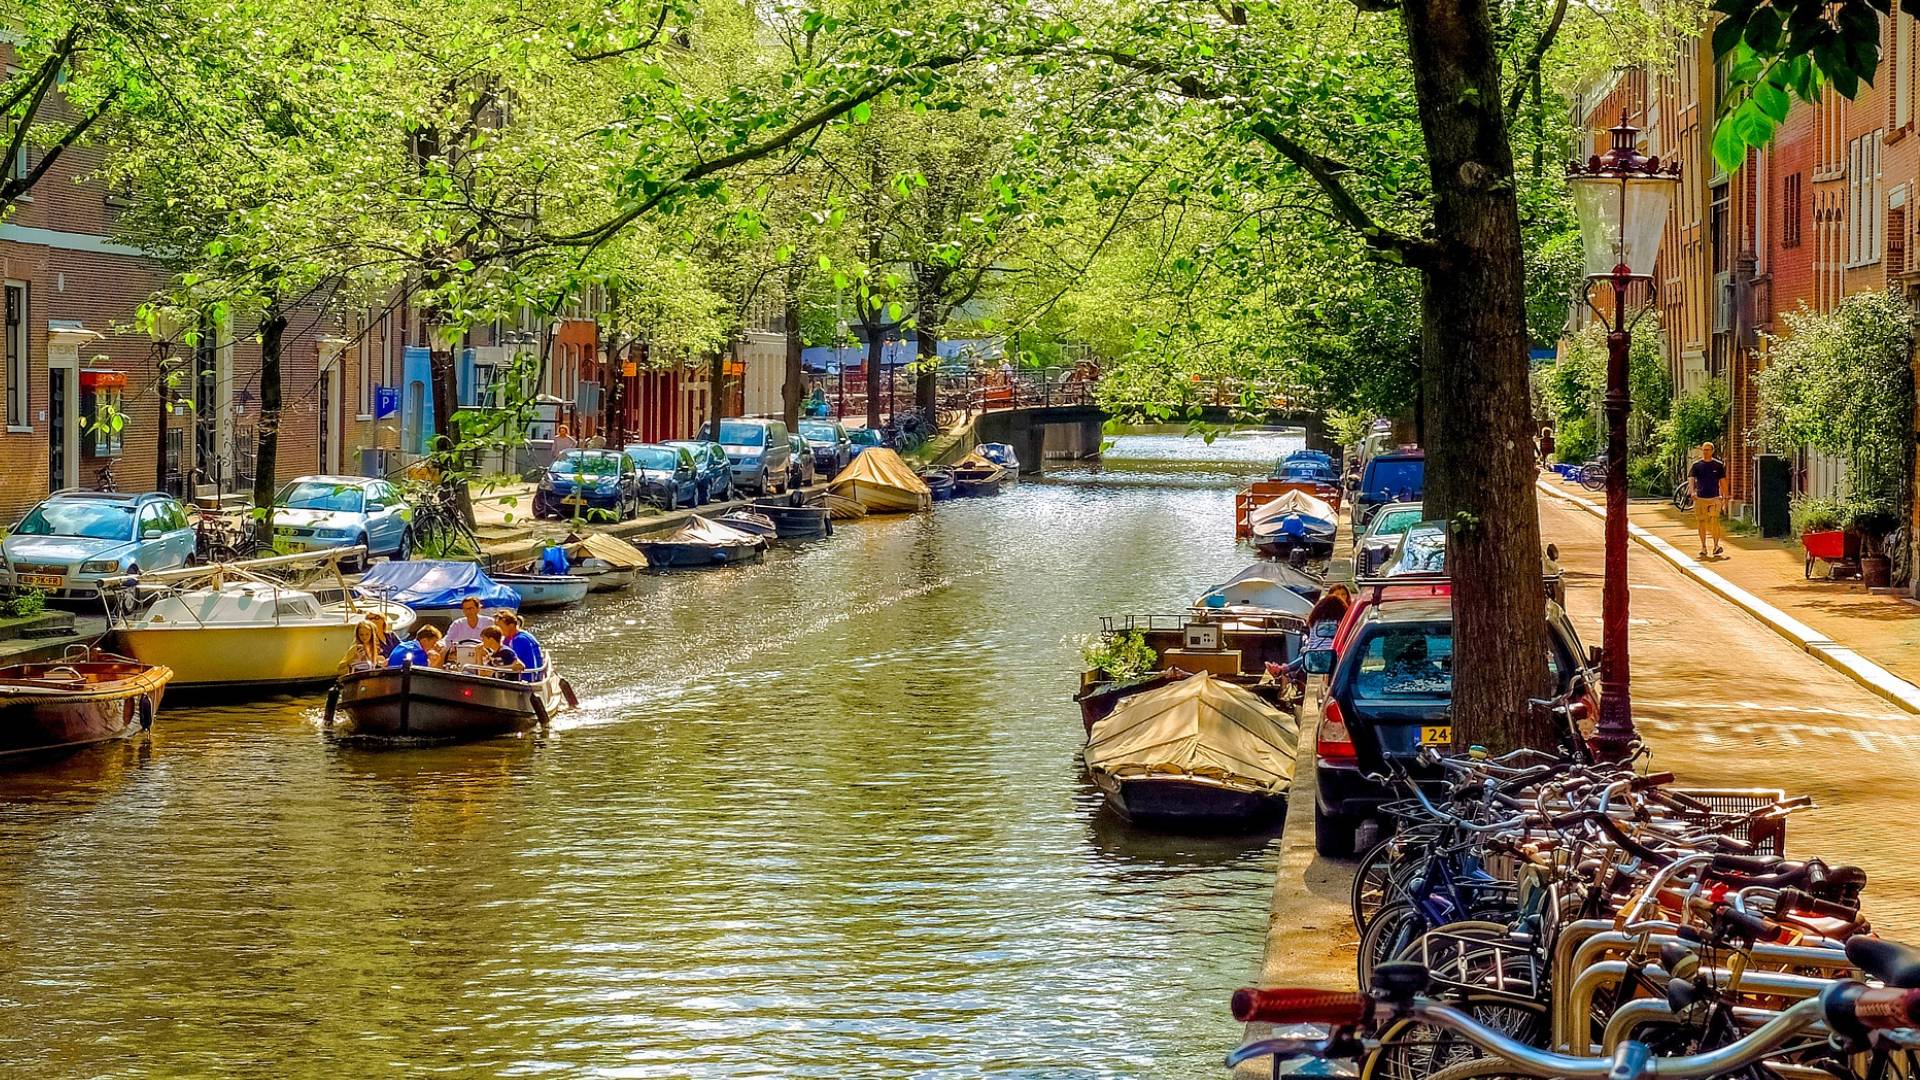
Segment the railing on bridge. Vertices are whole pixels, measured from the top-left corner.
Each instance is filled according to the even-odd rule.
[[[1094,404],[1093,387],[1097,373],[1088,365],[1015,370],[971,369],[964,372],[942,371],[935,382],[939,425],[944,428],[973,413],[1031,407],[1086,406]],[[827,416],[860,418],[866,414],[868,386],[864,371],[857,366],[811,378],[810,400],[824,401]],[[877,390],[883,417],[910,408],[915,400],[917,376],[905,368],[886,371]]]

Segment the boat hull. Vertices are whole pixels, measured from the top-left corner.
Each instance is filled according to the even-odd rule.
[[[835,485],[834,493],[856,501],[870,514],[911,513],[927,509],[932,501],[928,493],[862,479],[851,479]]]
[[[635,544],[647,555],[650,567],[656,569],[673,569],[728,565],[755,560],[761,557],[765,550],[764,545],[726,544],[718,545],[656,541]]]
[[[43,663],[0,668],[0,684],[7,688],[0,700],[0,766],[11,766],[68,754],[89,746],[128,737],[150,726],[172,674],[167,668],[128,663]],[[41,677],[66,670],[124,677],[73,691],[59,688],[65,680]]]
[[[999,494],[1006,479],[1006,473],[1003,471],[997,474],[972,477],[956,474],[954,481],[954,493],[956,497],[979,497]]]
[[[781,504],[754,503],[755,512],[766,516],[774,522],[777,539],[807,539],[827,536],[832,534],[832,513],[826,507],[809,505],[796,506]]]
[[[354,739],[464,740],[522,733],[543,725],[549,717],[549,703],[557,704],[557,679],[536,683],[410,666],[358,672],[342,677],[328,698],[328,722],[339,737]]]
[[[597,593],[617,591],[630,587],[636,579],[636,570],[629,568],[610,568],[583,571],[578,574],[589,582],[589,593]]]
[[[576,604],[585,598],[590,588],[589,579],[575,575],[495,575],[494,580],[512,587],[520,596],[519,611],[523,612],[552,609]]]
[[[178,626],[119,629],[120,648],[128,655],[146,664],[164,665],[174,672],[173,686],[185,689],[224,686],[310,685],[333,680],[341,658],[354,643],[354,623],[334,625],[218,627],[214,626]]]
[[[1286,812],[1287,794],[1229,786],[1200,777],[1167,775],[1118,777],[1096,770],[1093,777],[1114,810],[1132,823],[1170,827],[1217,828],[1253,828],[1282,819]]]

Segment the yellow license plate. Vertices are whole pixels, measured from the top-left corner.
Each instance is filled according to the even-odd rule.
[[[20,578],[22,584],[28,587],[38,588],[61,589],[65,587],[65,577],[60,575],[23,574]]]
[[[296,535],[296,528],[289,526],[275,526],[275,535],[282,537],[290,537]]]
[[[1420,728],[1420,746],[1444,746],[1451,745],[1453,741],[1453,732],[1450,725],[1427,725]]]

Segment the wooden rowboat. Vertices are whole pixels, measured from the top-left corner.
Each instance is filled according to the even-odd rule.
[[[94,654],[83,650],[61,661],[0,666],[0,764],[67,753],[91,745],[129,736],[150,727],[172,673],[169,668],[106,654]]]
[[[521,733],[547,724],[554,711],[576,702],[571,687],[553,673],[550,663],[538,682],[465,670],[406,666],[369,669],[344,675],[329,692],[325,717],[327,725],[343,738],[364,739],[460,740]]]

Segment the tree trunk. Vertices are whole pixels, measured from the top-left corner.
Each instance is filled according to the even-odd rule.
[[[458,406],[457,370],[452,350],[430,342],[430,369],[432,385],[434,432],[429,446],[440,470],[442,486],[449,490],[456,510],[465,524],[471,529],[475,522],[457,425],[453,419]]]
[[[865,377],[866,385],[866,421],[869,429],[878,431],[881,427],[880,400],[880,375],[884,351],[884,336],[878,323],[871,321],[866,324],[868,332],[868,352]]]
[[[282,359],[284,335],[288,322],[278,303],[270,303],[261,326],[261,411],[256,434],[256,459],[253,498],[255,508],[258,512],[257,541],[264,545],[271,545],[274,533],[274,499],[276,492],[278,431],[282,407]]]
[[[787,288],[783,320],[785,327],[785,371],[782,396],[783,420],[790,432],[796,430],[806,390],[803,360],[803,344],[800,334],[800,307],[794,288]]]
[[[1454,641],[1453,715],[1459,742],[1503,749],[1516,745],[1553,746],[1552,725],[1532,721],[1524,702],[1547,690],[1540,533],[1533,483],[1537,473],[1532,450],[1522,256],[1511,149],[1501,106],[1500,70],[1485,0],[1406,0],[1402,7],[1434,194],[1434,236],[1439,262],[1423,268],[1423,381],[1427,516],[1450,521],[1449,570],[1453,581]]]
[[[710,358],[709,379],[709,413],[708,422],[710,429],[707,437],[713,441],[719,441],[719,423],[725,412],[725,353],[716,353]]]
[[[937,412],[939,359],[937,344],[937,327],[927,318],[924,308],[915,326],[917,366],[915,405],[930,424],[935,423]]]
[[[173,402],[171,382],[171,344],[163,344],[160,358],[157,365],[159,376],[158,388],[160,404],[157,426],[156,467],[156,480],[154,491],[168,492],[169,471],[167,465],[168,431]],[[182,493],[191,499],[191,485],[185,485]]]

